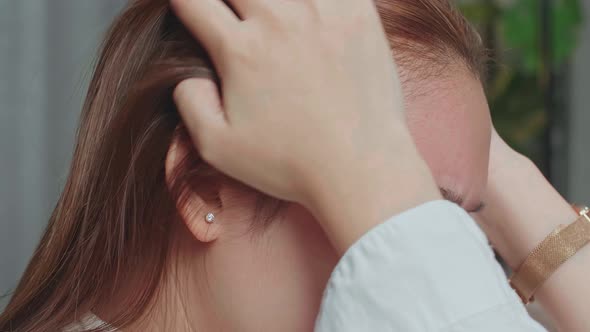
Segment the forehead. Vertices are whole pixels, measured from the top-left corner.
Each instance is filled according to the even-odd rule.
[[[403,87],[406,98],[406,109],[408,124],[419,151],[431,169],[439,187],[452,191],[463,197],[464,201],[463,207],[470,209],[474,208],[480,203],[482,193],[487,183],[487,178],[491,129],[491,123],[488,106],[481,83],[470,72],[458,70],[444,78],[414,80]]]

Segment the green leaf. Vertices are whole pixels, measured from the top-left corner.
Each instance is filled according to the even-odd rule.
[[[522,65],[521,69],[526,73],[535,74],[541,62],[541,55],[539,41],[540,30],[539,9],[539,2],[536,0],[516,0],[512,6],[506,8],[500,19],[500,28],[505,46],[517,60],[517,64]]]
[[[503,40],[507,49],[513,54],[517,64],[522,65],[521,69],[526,73],[533,74],[538,71],[542,63],[542,51],[540,43],[541,37],[540,0],[516,0],[511,6],[507,7],[501,17],[499,24],[501,28]],[[553,62],[554,66],[560,66],[570,58],[577,45],[577,38],[580,27],[583,20],[581,6],[579,0],[553,0],[551,16]]]

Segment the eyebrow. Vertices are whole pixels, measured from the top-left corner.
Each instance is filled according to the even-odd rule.
[[[443,197],[443,198],[456,204],[462,207],[464,202],[464,197],[456,192],[447,188],[439,187],[439,189]],[[480,202],[476,207],[476,208],[469,210],[466,211],[469,213],[476,213],[481,211],[485,206],[484,202]]]

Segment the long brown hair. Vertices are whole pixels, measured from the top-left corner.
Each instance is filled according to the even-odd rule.
[[[215,77],[206,54],[173,15],[167,0],[136,0],[131,2],[113,24],[104,41],[84,105],[74,154],[67,182],[39,245],[7,307],[0,317],[0,331],[58,331],[106,302],[122,280],[134,279],[132,294],[110,323],[122,329],[143,316],[156,296],[170,257],[169,242],[172,222],[176,219],[175,202],[186,192],[219,180],[220,175],[199,160],[195,152],[178,167],[174,190],[168,190],[165,179],[164,161],[174,135],[187,139],[171,97],[174,86],[188,77]],[[449,62],[461,62],[478,75],[484,58],[478,36],[446,0],[376,0],[388,36],[400,65],[420,73],[424,68],[412,68],[410,59],[422,59],[443,69]],[[261,194],[259,205],[264,207],[278,203]],[[143,272],[139,275],[129,275],[138,269]]]

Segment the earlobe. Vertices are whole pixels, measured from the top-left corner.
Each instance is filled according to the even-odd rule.
[[[194,192],[191,192],[188,198],[183,202],[177,202],[177,208],[180,216],[188,229],[197,240],[204,243],[208,243],[217,240],[222,230],[221,219],[218,215],[218,213],[212,212],[215,207],[210,206]],[[215,217],[213,222],[209,222],[207,216],[212,213]]]
[[[216,240],[219,236],[222,230],[221,225],[222,221],[220,207],[205,199],[197,192],[190,190],[183,195],[175,202],[178,214],[196,240],[206,243]],[[179,135],[175,135],[172,141],[168,151],[165,164],[166,182],[168,187],[172,188],[174,180],[174,176],[177,172],[178,168],[191,151],[191,146],[181,140]],[[210,219],[209,214],[215,216]],[[211,190],[217,190],[215,187]],[[185,187],[190,189],[190,186]]]

